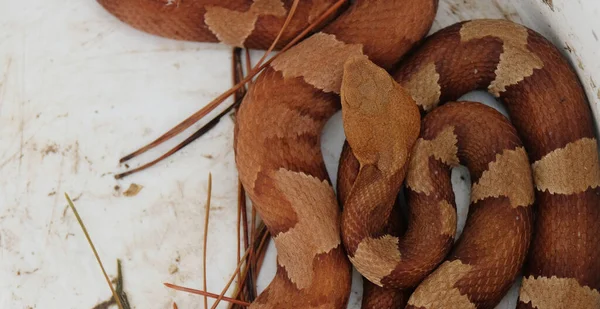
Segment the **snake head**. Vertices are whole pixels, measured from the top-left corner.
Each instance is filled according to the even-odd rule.
[[[344,128],[348,141],[361,166],[370,165],[375,165],[386,174],[390,175],[401,169],[407,161],[410,150],[418,137],[420,130],[420,114],[416,104],[406,89],[401,86],[383,69],[363,57],[350,58],[345,64],[341,90],[342,109]]]

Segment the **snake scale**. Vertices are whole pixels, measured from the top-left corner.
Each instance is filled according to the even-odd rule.
[[[250,307],[255,308],[346,308],[349,293],[351,264],[366,278],[362,308],[494,308],[523,268],[524,275],[517,308],[600,308],[600,166],[592,116],[585,94],[572,67],[549,41],[533,30],[506,20],[470,20],[451,25],[424,39],[431,25],[437,8],[437,0],[355,0],[315,33],[278,57],[257,78],[240,106],[235,129],[236,161],[242,183],[274,239],[278,253],[276,277]],[[171,38],[267,49],[283,24],[293,0],[99,0],[100,4],[119,19],[143,31]],[[331,187],[320,149],[320,134],[326,121],[341,108],[348,141],[342,153],[338,175],[338,196]],[[449,177],[452,166],[466,165],[472,175],[471,204],[464,233],[456,240],[456,209]],[[283,46],[335,2],[328,0],[302,0],[278,46]],[[450,102],[475,89],[485,89],[506,105],[511,122],[490,108],[474,102]],[[396,198],[404,186],[409,207],[408,222],[403,222]]]

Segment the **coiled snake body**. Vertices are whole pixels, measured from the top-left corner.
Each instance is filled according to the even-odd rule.
[[[433,0],[358,0],[320,31],[281,55],[255,80],[240,109],[235,132],[236,161],[243,185],[274,238],[278,253],[278,269],[274,280],[252,305],[256,308],[345,308],[350,286],[350,261],[373,285],[367,285],[363,307],[400,308],[408,301],[408,308],[493,308],[513,282],[527,257],[526,270],[520,294],[519,308],[600,308],[600,167],[591,114],[578,78],[557,49],[536,32],[511,22],[499,20],[474,20],[449,26],[430,37],[398,67],[393,79],[381,68],[390,69],[429,31],[438,2]],[[281,26],[292,1],[271,0],[233,1],[99,0],[114,15],[140,29],[169,37],[265,48]],[[342,217],[320,153],[320,135],[324,124],[342,105],[349,146],[344,150],[340,172],[340,201],[345,203]],[[449,181],[449,168],[461,163],[469,167],[473,181],[470,214],[462,237],[452,246],[456,229],[454,198]],[[501,115],[476,103],[454,103],[434,108],[473,89],[486,89],[506,105],[516,131]],[[333,0],[302,1],[282,44],[327,8]],[[405,178],[411,218],[404,234],[395,222],[394,200]],[[419,110],[430,113],[420,123]]]

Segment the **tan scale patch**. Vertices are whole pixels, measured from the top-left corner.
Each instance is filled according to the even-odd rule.
[[[595,188],[600,186],[600,165],[598,157],[597,144],[596,139],[588,138],[583,138],[568,144],[564,147],[553,151],[549,153],[536,162],[532,164],[534,181],[538,190],[543,191],[547,191],[553,194],[573,194],[582,192],[590,188]]]
[[[439,202],[440,209],[441,215],[440,213],[440,218],[442,225],[441,234],[450,236],[454,238],[456,234],[457,224],[457,215],[456,211],[449,202],[443,200]]]
[[[275,173],[274,178],[278,187],[290,203],[297,215],[298,221],[294,227],[289,230],[274,237],[278,255],[278,264],[285,268],[291,281],[300,289],[306,288],[312,284],[314,258],[319,254],[326,253],[340,245],[339,214],[337,202],[332,188],[328,182],[319,180],[306,174],[280,169]]]
[[[240,12],[214,6],[206,6],[205,23],[220,41],[228,45],[242,47],[246,39],[253,31],[258,16],[250,12]]]
[[[433,184],[429,170],[429,158],[432,157],[450,166],[457,166],[459,163],[458,155],[457,137],[454,133],[454,126],[448,126],[441,131],[434,140],[426,140],[419,138],[415,144],[410,160],[406,181],[407,186],[416,192],[428,194],[432,193],[434,189]]]
[[[303,134],[314,132],[320,132],[321,125],[320,121],[315,119],[308,115],[303,115],[300,111],[292,109],[282,104],[274,104],[269,108],[273,115],[278,115],[278,117],[266,117],[259,120],[263,126],[271,129],[256,133],[253,134],[261,139],[258,140],[263,140],[275,136],[279,138],[296,138]]]
[[[381,279],[392,272],[401,259],[401,254],[398,248],[399,238],[389,235],[384,235],[383,237],[377,238],[365,237],[359,244],[355,252],[353,257],[349,257],[352,264],[356,267],[357,271],[373,283],[382,286]]]
[[[528,33],[526,28],[515,23],[503,20],[478,20],[465,23],[460,30],[461,41],[465,42],[470,40],[489,36],[500,38],[503,42],[503,51],[500,57],[500,61],[495,72],[496,78],[488,87],[489,92],[498,97],[508,86],[513,85],[532,75],[534,69],[541,69],[544,65],[543,61],[534,53],[527,48]]]
[[[250,10],[254,13],[258,15],[272,15],[278,17],[282,17],[286,15],[287,11],[284,6],[284,3],[280,0],[255,0]]]
[[[527,206],[532,204],[534,200],[533,181],[527,155],[523,147],[519,147],[513,150],[506,150],[501,153],[496,155],[495,161],[489,163],[488,169],[484,171],[478,183],[472,185],[471,200],[472,203],[482,200],[488,197],[496,197],[505,196],[509,198],[512,207]]]
[[[596,308],[600,307],[600,294],[597,290],[593,290],[588,287],[582,287],[574,278],[541,277],[535,278],[531,276],[523,279],[522,285],[520,291],[520,301],[524,303],[531,303],[533,308],[544,309],[581,308]]]
[[[249,10],[245,12],[241,12],[216,6],[207,6],[205,16],[204,14],[205,23],[220,41],[231,46],[243,47],[245,41],[254,29],[257,20],[260,15],[273,15],[279,17],[285,16],[287,12],[281,0],[255,0]]]
[[[408,304],[418,308],[419,307],[430,309],[475,309],[476,307],[469,299],[466,295],[462,295],[459,290],[453,286],[468,273],[473,268],[469,265],[465,264],[458,260],[450,261],[446,261],[434,272],[425,279],[418,287],[409,299]]]
[[[333,92],[339,94],[343,75],[344,64],[350,57],[366,57],[363,53],[361,44],[347,44],[336,39],[335,35],[321,33],[317,33],[292,48],[278,57],[271,65],[276,70],[282,72],[284,78],[291,78],[302,77],[304,81],[313,86],[326,92]]]
[[[441,86],[438,84],[440,76],[437,72],[436,67],[434,63],[429,63],[421,67],[419,71],[413,74],[409,80],[403,83],[403,86],[408,89],[416,103],[426,111],[430,111],[438,105],[441,94]]]

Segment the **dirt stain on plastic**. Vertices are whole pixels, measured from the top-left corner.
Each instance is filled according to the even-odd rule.
[[[552,11],[554,11],[553,0],[542,0],[542,2],[548,6]]]
[[[54,143],[48,145],[41,150],[42,158],[50,154],[54,154],[58,152],[58,145]]]

